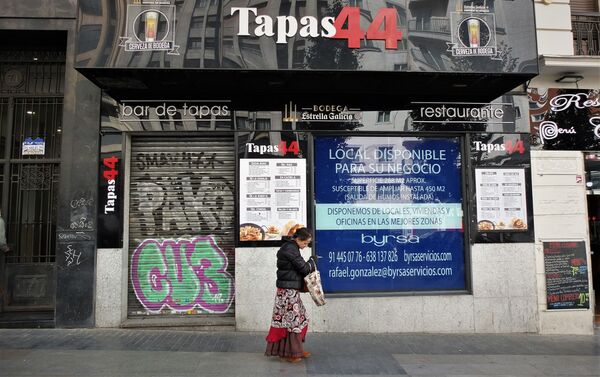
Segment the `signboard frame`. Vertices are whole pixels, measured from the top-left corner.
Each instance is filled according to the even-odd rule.
[[[238,160],[239,166],[238,171],[240,186],[238,189],[239,193],[239,211],[237,223],[239,242],[242,245],[254,242],[281,242],[283,236],[286,236],[291,227],[299,224],[305,227],[308,225],[308,189],[307,158],[241,158]],[[253,178],[243,174],[248,172],[252,164],[264,166],[260,170],[268,181],[273,175],[278,176],[277,172],[271,168],[273,163],[276,167],[279,164],[296,164],[298,169],[294,174],[298,181],[298,194],[299,218],[290,219],[290,224],[278,222],[273,219],[264,223],[273,225],[264,225],[259,219],[253,223],[244,214],[243,206],[248,207],[242,197],[244,194],[253,195],[247,189],[247,185],[241,182],[246,182],[247,178]],[[242,228],[249,228],[263,235],[261,239],[242,239]],[[268,201],[267,194],[270,198],[270,192],[276,193],[278,189],[273,187],[263,194]],[[285,207],[274,204],[275,209],[268,210],[269,213]],[[269,233],[271,226],[277,232],[273,234]],[[294,169],[290,167],[287,169],[283,167],[284,170]],[[267,173],[263,170],[270,169]],[[268,173],[268,177],[264,174]],[[282,188],[286,190],[289,188]]]
[[[417,288],[402,290],[372,290],[368,289],[354,290],[343,290],[327,293],[329,297],[356,297],[363,296],[368,297],[425,294],[462,294],[471,292],[470,242],[469,242],[471,230],[469,226],[470,212],[467,185],[469,164],[467,160],[469,155],[466,140],[459,135],[448,133],[423,133],[418,135],[391,133],[370,133],[360,134],[344,132],[326,132],[317,134],[311,134],[311,141],[310,145],[313,150],[311,154],[313,170],[313,180],[317,182],[316,163],[317,154],[315,140],[320,137],[349,137],[384,138],[398,138],[436,140],[456,140],[460,157],[460,164],[458,177],[461,194],[460,207],[462,211],[462,222],[461,237],[462,247],[461,251],[463,259],[460,266],[461,270],[462,288]],[[321,236],[317,230],[317,209],[313,213],[312,222],[315,226],[313,246],[313,253],[322,261],[323,255],[317,254],[317,245]],[[314,181],[311,190],[316,202],[317,192]]]
[[[475,195],[475,214],[479,231],[492,232],[527,232],[529,226],[528,221],[526,168],[513,167],[477,167],[474,169],[475,175],[475,185],[474,189]],[[500,196],[507,194],[519,194],[521,197],[520,215],[518,217],[510,216],[510,221],[504,212],[504,216],[499,218],[499,221],[492,221],[488,218],[479,218],[482,211],[481,195],[480,186],[484,184],[482,180],[484,175],[499,172],[508,172],[509,170],[511,174],[518,175],[518,182],[510,182],[514,184],[521,186],[519,192],[504,192],[500,190],[496,193]],[[506,203],[500,198],[498,198],[498,206]],[[502,208],[498,209],[499,214],[503,214]],[[487,225],[491,227],[488,229],[483,229]],[[500,184],[507,183],[503,181]]]
[[[587,247],[586,248],[587,242],[583,239],[579,238],[570,240],[560,239],[542,239],[542,253],[544,264],[544,280],[546,296],[546,311],[557,310],[590,310],[591,306],[590,298],[591,294],[590,278]],[[574,306],[572,302],[570,306],[561,306],[556,304],[570,298],[568,295],[572,293],[564,293],[560,295],[557,293],[552,293],[552,295],[556,295],[556,303],[552,303],[547,299],[551,294],[548,290],[548,261],[546,256],[547,244],[571,244],[576,243],[576,248],[570,248],[573,252],[574,256],[578,256],[577,260],[584,260],[586,268],[583,273],[579,274],[585,276],[583,281],[579,283],[587,284],[587,292],[579,292],[579,299],[581,299],[581,294],[587,295],[587,298],[582,306]],[[571,276],[575,276],[577,272],[581,271],[580,266],[582,265],[573,266],[574,258],[569,261],[571,264],[571,268],[576,267],[576,270],[570,271]],[[553,245],[557,248],[561,247],[564,254],[565,248],[560,245]],[[583,255],[576,255],[579,253],[583,252]],[[571,299],[566,302],[575,300],[576,299]],[[560,278],[560,276],[556,276],[555,278]],[[569,247],[569,245],[564,246]]]

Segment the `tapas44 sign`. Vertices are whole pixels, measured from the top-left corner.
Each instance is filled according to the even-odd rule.
[[[398,49],[398,40],[402,40],[402,34],[397,25],[398,14],[396,8],[383,8],[378,11],[366,30],[362,28],[360,8],[347,6],[342,8],[339,14],[335,17],[324,17],[319,20],[312,16],[306,16],[299,18],[292,16],[282,16],[272,17],[268,15],[258,15],[258,8],[246,7],[231,7],[231,16],[238,15],[238,36],[269,37],[275,37],[277,44],[286,44],[288,39],[298,35],[304,38],[310,37],[314,38],[321,37],[326,38],[347,40],[348,48],[356,49],[360,48],[361,40],[384,40],[386,49]],[[251,25],[256,25],[252,30]]]

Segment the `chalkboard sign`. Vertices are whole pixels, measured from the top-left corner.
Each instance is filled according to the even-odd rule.
[[[547,309],[581,309],[590,307],[589,298],[589,292],[588,269],[585,245],[585,241],[554,241],[552,242],[543,242],[543,246],[546,281],[547,303]]]

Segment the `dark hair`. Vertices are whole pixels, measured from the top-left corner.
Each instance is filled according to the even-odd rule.
[[[305,228],[300,228],[296,230],[292,237],[295,239],[299,239],[300,241],[304,241],[309,239],[312,238],[312,235],[309,229]]]

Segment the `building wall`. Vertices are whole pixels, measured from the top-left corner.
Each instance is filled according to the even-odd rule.
[[[574,54],[573,45],[573,38],[571,30],[571,12],[569,0],[555,0],[549,3],[546,1],[536,0],[535,5],[538,52],[539,55],[568,55],[572,56]]]
[[[327,305],[317,308],[308,294],[301,295],[311,318],[310,329],[317,332],[373,332],[378,333],[401,332],[482,333],[538,332],[536,279],[534,274],[536,259],[533,244],[475,244],[471,252],[473,294],[467,294],[366,297],[326,297]],[[276,248],[237,248],[236,253],[236,326],[238,331],[268,331],[275,292],[276,268]],[[301,252],[306,259],[311,254],[308,248]]]
[[[100,113],[100,90],[73,68],[75,62],[76,26],[76,12],[75,1],[59,0],[25,0],[20,2],[13,1],[3,4],[0,13],[0,29],[11,30],[59,30],[67,32],[65,77],[62,127],[60,187],[57,204],[57,232],[69,236],[79,230],[86,234],[85,240],[71,243],[56,243],[56,300],[55,321],[56,327],[94,327],[94,288],[96,251],[95,214],[98,162],[98,128]],[[66,259],[69,250],[75,250],[80,253],[80,263],[73,269]],[[71,204],[81,199],[90,205],[77,208]],[[85,229],[78,229],[75,223],[85,223]]]
[[[8,1],[2,3],[2,10],[0,16],[10,18],[22,18],[66,18],[75,19],[76,15],[76,0],[21,0],[19,1]]]
[[[535,253],[538,297],[539,325],[539,333],[550,334],[593,334],[593,309],[551,310],[546,310],[546,292],[544,262],[542,242],[556,240],[585,240],[587,252],[587,266],[591,265],[585,186],[585,175],[583,157],[582,153],[578,151],[532,151],[532,176],[535,222],[536,226],[536,249]],[[592,282],[591,268],[588,272],[589,281]],[[589,305],[593,308],[595,304],[592,299]],[[576,181],[578,177],[582,178],[580,182]]]
[[[126,316],[126,300],[124,305],[122,297],[124,293],[126,298],[127,285],[127,278],[123,279],[123,274],[127,275],[127,258],[122,258],[123,255],[128,253],[122,249],[98,249],[97,254],[95,295],[96,299],[95,312],[95,327],[119,327]],[[125,264],[123,263],[123,259],[125,259]]]

